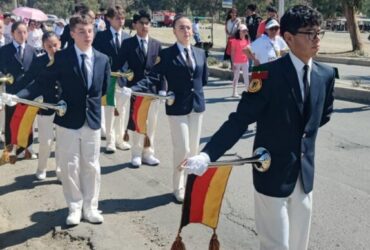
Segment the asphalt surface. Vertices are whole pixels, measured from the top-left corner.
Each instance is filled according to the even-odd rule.
[[[114,155],[101,154],[102,178],[100,206],[106,221],[101,225],[93,225],[83,222],[76,227],[70,228],[65,227],[64,223],[67,211],[61,187],[55,179],[53,159],[50,163],[47,181],[36,181],[34,177],[37,161],[21,161],[14,165],[5,165],[0,167],[0,248],[19,249],[144,249],[169,249],[176,236],[180,221],[181,206],[174,201],[172,194],[172,146],[167,119],[161,106],[155,143],[157,156],[162,161],[158,167],[143,166],[138,169],[130,168],[130,151],[117,151]],[[316,146],[316,176],[313,197],[313,217],[309,249],[344,249],[369,249],[370,216],[369,212],[370,202],[370,106],[336,100],[334,113],[330,122],[320,130]],[[246,165],[233,168],[224,199],[217,233],[222,249],[234,250],[247,249],[258,249],[258,241],[254,223],[253,192],[250,166]],[[230,81],[222,81],[211,78],[209,84],[206,88],[207,108],[205,113],[201,141],[203,146],[237,106],[238,100],[231,98],[231,91]],[[207,249],[212,232],[209,228],[196,224],[184,227],[182,235],[187,248],[194,250]],[[246,157],[251,155],[255,124],[229,152]],[[102,153],[105,145],[103,140]]]

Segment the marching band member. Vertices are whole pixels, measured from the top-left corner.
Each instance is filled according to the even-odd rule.
[[[255,219],[261,250],[277,249],[307,249],[310,229],[312,210],[312,195],[315,167],[314,161],[315,153],[315,142],[319,128],[328,122],[333,111],[335,73],[334,69],[313,60],[319,49],[321,37],[324,33],[321,29],[322,18],[320,13],[308,6],[298,5],[287,10],[281,20],[281,34],[290,48],[290,52],[285,56],[274,61],[260,66],[258,75],[250,82],[249,92],[244,92],[237,109],[214,135],[201,154],[188,159],[186,164],[189,172],[201,175],[205,172],[210,161],[215,161],[236,143],[246,130],[247,125],[257,121],[257,130],[253,148],[264,147],[270,152],[272,161],[269,170],[263,174],[253,169],[255,213]]]
[[[42,76],[42,71],[46,69],[47,65],[52,63],[56,51],[60,50],[61,44],[57,36],[54,32],[47,32],[43,34],[42,39],[43,48],[47,53],[34,59],[28,71],[27,71],[23,80],[31,83],[31,85],[17,93],[17,97],[23,98],[27,97],[32,100],[38,96],[32,96],[28,93],[32,92],[32,88],[37,88],[37,84],[34,82],[40,74]],[[54,111],[40,109],[37,116],[39,145],[39,156],[38,165],[36,173],[36,178],[43,181],[46,177],[47,164],[54,138],[54,128],[53,123],[54,115]],[[56,103],[58,98],[58,88],[55,93],[49,93],[43,96],[43,102],[50,103]],[[58,179],[60,179],[60,169],[56,163],[56,174]],[[48,83],[53,87],[52,83]]]
[[[136,36],[130,38],[123,41],[119,55],[121,66],[127,63],[129,69],[133,70],[134,76],[132,81],[127,83],[127,87],[131,87],[144,78],[154,65],[159,53],[161,49],[161,45],[160,42],[148,36],[151,18],[149,14],[145,11],[141,11],[133,16],[133,21],[136,31]],[[133,167],[138,167],[143,163],[153,166],[157,165],[161,162],[154,156],[154,137],[156,128],[159,104],[158,100],[153,100],[150,106],[147,124],[147,133],[150,143],[149,147],[143,147],[143,142],[144,140],[143,135],[135,132],[132,133],[132,160],[131,162]],[[129,93],[129,88],[124,90]]]
[[[186,16],[176,16],[173,23],[173,32],[177,40],[175,44],[168,48],[162,50],[152,71],[149,84],[163,84],[164,79],[167,79],[168,91],[174,92],[175,96],[175,100],[174,104],[170,106],[166,105],[166,113],[168,116],[170,127],[173,146],[173,164],[174,168],[173,175],[173,189],[175,198],[180,202],[183,202],[185,193],[186,175],[184,170],[178,171],[177,166],[187,158],[198,154],[199,143],[200,139],[203,114],[205,110],[205,103],[203,87],[208,81],[208,73],[207,62],[204,50],[191,46],[192,30],[192,25],[190,20]],[[139,82],[138,91],[141,86],[145,86],[146,80]]]
[[[93,47],[106,55],[110,58],[112,72],[120,71],[118,54],[122,41],[130,37],[127,33],[122,30],[125,20],[124,10],[118,6],[115,7],[107,9],[106,17],[110,24],[107,30],[97,33],[93,43]],[[116,108],[118,112],[118,116],[115,120],[115,107],[111,106],[104,106],[106,136],[106,153],[113,153],[116,151],[116,147],[123,150],[127,150],[131,148],[129,144],[123,140],[125,129],[124,124],[127,104],[130,97],[122,95],[124,91],[122,87],[116,86],[116,92],[115,96],[116,102]]]
[[[101,97],[106,91],[110,78],[110,67],[108,57],[94,49],[92,45],[94,34],[94,20],[88,15],[76,15],[71,17],[70,22],[71,35],[74,40],[74,45],[55,54],[54,63],[50,65],[38,80],[38,88],[33,88],[34,93],[29,93],[29,96],[54,91],[50,84],[58,81],[61,88],[61,99],[67,103],[67,110],[64,116],[55,116],[54,121],[56,125],[56,145],[58,157],[58,164],[61,169],[61,177],[64,194],[69,210],[68,216],[66,220],[66,225],[76,225],[80,223],[81,216],[90,223],[101,223],[105,220],[98,210],[98,199],[100,188],[100,165],[99,161],[100,147],[101,105]],[[7,100],[12,101],[12,95]]]
[[[36,56],[36,50],[32,47],[26,43],[27,38],[28,34],[26,24],[20,21],[13,23],[11,29],[11,33],[13,38],[12,42],[0,48],[0,72],[6,74],[10,74],[14,77],[15,81],[12,85],[6,85],[6,93],[15,94],[19,91],[27,86],[28,82],[26,81],[21,81],[25,73],[29,69],[32,62]],[[11,143],[10,132],[10,122],[16,107],[12,107],[7,105],[5,107],[5,145],[9,145]],[[37,159],[37,155],[33,152],[32,147],[32,134],[30,137],[31,145],[25,150],[20,154],[24,154],[26,157],[26,152],[28,150],[30,159]]]

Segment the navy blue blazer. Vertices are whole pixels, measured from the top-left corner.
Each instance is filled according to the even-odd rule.
[[[236,111],[230,114],[228,119],[215,134],[203,150],[210,156],[211,161],[215,161],[236,143],[245,132],[249,124],[257,121],[257,129],[253,148],[264,147],[271,153],[272,160],[270,168],[267,172],[263,173],[253,170],[253,181],[255,189],[262,194],[275,197],[287,197],[292,193],[300,173],[305,194],[313,190],[315,163],[314,165],[315,144],[318,128],[328,122],[333,109],[333,94],[335,75],[334,69],[321,63],[313,62],[310,83],[310,114],[306,124],[303,114],[303,104],[297,74],[289,54],[273,62],[263,65],[268,74],[268,79],[263,80],[262,89],[256,93],[244,92]]]
[[[148,49],[146,58],[142,56],[142,54],[140,51],[140,45],[138,41],[137,36],[134,36],[128,39],[123,40],[119,53],[120,64],[119,67],[120,69],[127,61],[128,68],[132,70],[134,74],[133,80],[127,83],[128,88],[134,85],[140,80],[144,78],[150,71],[154,65],[157,58],[161,49],[161,43],[153,38],[149,38],[148,43]]]
[[[142,91],[146,89],[148,85],[152,84],[161,85],[156,88],[162,89],[166,82],[168,91],[174,92],[175,96],[175,100],[174,104],[170,106],[166,105],[166,115],[186,115],[193,111],[196,112],[205,112],[205,101],[203,88],[208,82],[208,71],[207,62],[204,50],[192,46],[191,48],[196,65],[193,72],[189,70],[184,59],[181,54],[177,44],[174,45],[161,51],[159,56],[158,63],[154,66],[150,76],[139,83],[140,87],[139,91]]]
[[[115,36],[114,38],[110,29],[108,29],[104,31],[101,31],[97,33],[93,43],[93,47],[97,50],[108,56],[109,60],[110,60],[111,68],[112,71],[118,71],[121,69],[120,64],[120,59],[118,55],[118,51],[116,50],[115,41],[114,42]],[[121,35],[120,41],[124,41],[122,40],[127,39],[130,37],[127,33],[122,32]]]
[[[92,85],[87,90],[87,84],[83,78],[77,56],[74,46],[71,46],[66,49],[55,53],[54,63],[43,72],[36,81],[38,82],[37,87],[28,89],[28,93],[22,93],[23,98],[32,99],[32,97],[37,96],[41,94],[46,95],[51,95],[55,93],[54,87],[49,83],[56,83],[60,86],[61,90],[60,98],[67,103],[67,111],[65,115],[61,117],[56,115],[54,119],[54,123],[62,127],[73,129],[80,129],[86,121],[88,125],[91,129],[99,129],[101,126],[101,97],[106,93],[107,87],[110,81],[110,66],[108,57],[93,48],[94,58],[94,64]]]
[[[32,47],[27,44],[25,45],[24,52],[23,63],[18,55],[17,50],[12,42],[0,48],[0,71],[5,74],[11,74],[15,79],[14,83],[10,85],[6,83],[6,92],[11,94],[15,94],[22,89],[25,88],[28,82],[22,80],[26,71],[30,68],[32,62],[36,56],[36,50]]]
[[[43,71],[45,71],[47,66],[50,61],[48,54],[43,55],[35,58],[32,63],[29,69],[26,73],[22,80],[28,83],[26,88],[19,91],[16,95],[21,98],[25,98],[32,99],[36,98],[38,91],[32,90],[40,88],[40,81],[36,81],[40,77],[42,77]],[[46,88],[52,88],[52,90],[48,91],[43,94],[43,102],[47,103],[51,103],[53,104],[57,103],[60,97],[60,86],[54,83],[49,82],[47,86],[42,86],[41,89]],[[45,115],[50,115],[54,114],[54,110],[48,110],[40,109],[38,114]]]

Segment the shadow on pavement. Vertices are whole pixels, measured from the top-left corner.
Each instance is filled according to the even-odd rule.
[[[370,106],[368,105],[363,106],[354,108],[346,108],[338,109],[334,109],[333,112],[338,113],[352,113],[357,112],[368,111],[370,110]]]
[[[103,214],[109,214],[122,212],[137,211],[143,211],[147,210],[166,205],[170,203],[176,203],[174,197],[172,193],[168,193],[155,196],[136,199],[109,199],[103,200],[99,202],[99,207],[103,212]]]
[[[131,167],[131,163],[129,162],[124,163],[115,165],[107,166],[101,166],[101,175],[110,174],[110,173],[118,171],[126,168],[130,168]]]
[[[60,209],[54,211],[47,211],[37,212],[31,215],[31,221],[35,223],[27,227],[6,232],[0,234],[0,249],[3,249],[9,247],[15,246],[19,244],[23,243],[33,238],[38,238],[43,236],[47,234],[53,230],[57,226],[61,226],[66,228],[65,223],[65,219],[68,213],[68,208]]]
[[[33,173],[32,175],[28,175],[20,176],[16,177],[14,182],[8,185],[0,187],[0,196],[6,194],[10,193],[15,191],[32,189],[38,186],[48,185],[52,184],[56,184],[58,185],[61,183],[57,180],[48,180],[38,181]],[[47,174],[48,178],[50,176],[56,176],[55,171],[48,171]],[[51,173],[50,172],[54,172],[54,173],[55,174]]]

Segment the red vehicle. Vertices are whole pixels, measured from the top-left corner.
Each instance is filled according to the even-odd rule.
[[[175,12],[165,11],[154,11],[152,15],[152,22],[154,26],[160,27],[164,26],[168,27],[172,26],[173,21],[176,14]]]

